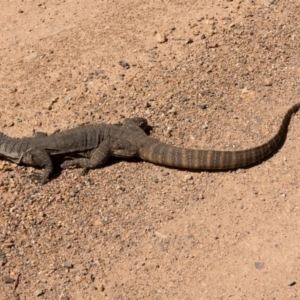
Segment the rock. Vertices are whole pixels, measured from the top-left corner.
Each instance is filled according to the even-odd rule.
[[[272,83],[270,79],[265,78],[264,81],[264,85],[267,86],[272,86]]]
[[[14,281],[16,280],[12,278],[7,276],[4,276],[3,279],[4,283],[9,284],[16,282]]]
[[[186,44],[190,44],[194,42],[195,41],[191,38],[187,38],[189,39],[186,41]]]
[[[24,58],[25,61],[29,61],[36,58],[37,57],[37,53],[33,52],[32,51],[29,55]]]
[[[159,181],[159,180],[155,175],[153,178],[152,176],[152,180],[154,183],[158,183]]]
[[[67,261],[65,261],[63,265],[65,268],[70,269],[74,267],[74,266],[71,262]]]
[[[162,33],[157,33],[156,35],[156,39],[158,43],[163,43],[167,42],[167,39],[166,34]]]
[[[20,300],[20,298],[19,294],[14,293],[14,300]]]
[[[294,286],[296,283],[296,281],[292,279],[287,279],[287,285],[290,286]]]
[[[246,89],[248,88],[243,88],[245,89],[242,89],[240,96],[243,99],[247,99],[256,97],[255,96],[255,91],[251,90]]]
[[[260,268],[261,270],[264,265],[264,263],[262,262],[255,262],[254,264],[256,269],[260,270]]]
[[[208,129],[208,125],[209,124],[205,123],[202,125],[202,129]]]
[[[7,258],[5,254],[1,252],[0,253],[0,266],[4,266],[7,262]]]
[[[191,174],[187,174],[185,175],[183,180],[186,182],[193,179],[193,176]]]
[[[40,289],[38,289],[35,291],[35,295],[38,297],[43,295],[44,293],[44,291]]]
[[[123,68],[128,69],[130,68],[129,62],[128,64],[126,61],[120,60],[119,63]]]

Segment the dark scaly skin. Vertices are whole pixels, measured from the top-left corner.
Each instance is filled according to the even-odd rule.
[[[256,147],[247,150],[233,151],[198,150],[177,147],[163,143],[155,139],[148,137],[145,131],[148,122],[143,118],[138,117],[124,120],[123,125],[94,124],[81,126],[48,136],[42,133],[38,133],[34,137],[12,138],[0,133],[0,156],[15,163],[44,168],[40,178],[40,183],[46,183],[53,171],[52,157],[59,156],[65,161],[61,164],[62,169],[77,166],[84,168],[85,170],[100,167],[112,156],[121,157],[139,157],[144,160],[152,163],[170,167],[194,170],[229,170],[249,166],[260,162],[274,152],[284,140],[291,117],[300,107],[300,102],[288,110],[277,133],[268,142]]]
[[[149,138],[144,138],[143,145],[139,150],[139,157],[146,161],[165,166],[195,170],[228,170],[240,168],[255,164],[260,162],[274,152],[279,146],[285,138],[290,120],[293,114],[298,111],[300,107],[300,102],[289,109],[283,119],[280,127],[277,133],[267,142],[259,146],[245,150],[233,151],[198,150],[184,148],[180,148],[162,143],[157,140]]]

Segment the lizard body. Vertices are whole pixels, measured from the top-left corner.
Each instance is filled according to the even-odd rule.
[[[245,150],[231,151],[199,150],[195,149],[181,148],[161,142],[148,136],[145,132],[147,125],[146,119],[137,117],[124,120],[123,125],[97,124],[84,125],[48,136],[40,132],[32,137],[12,138],[0,132],[0,156],[15,163],[44,168],[40,181],[44,183],[48,180],[53,171],[52,157],[57,156],[63,157],[62,169],[77,166],[87,169],[101,167],[110,156],[123,157],[137,157],[152,163],[170,167],[194,170],[226,170],[242,168],[260,162],[274,152],[284,140],[291,117],[300,107],[300,102],[289,109],[284,117],[277,133],[267,142],[259,146]]]

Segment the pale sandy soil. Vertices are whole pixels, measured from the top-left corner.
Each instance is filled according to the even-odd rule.
[[[41,187],[29,179],[33,169],[0,162],[0,299],[83,299],[299,299],[300,269],[300,187],[299,180],[300,158],[300,120],[298,112],[292,119],[286,141],[282,148],[267,161],[248,169],[218,173],[183,171],[157,166],[137,160],[113,160],[105,168],[94,170],[82,177],[80,168],[57,172],[49,183]],[[51,133],[85,123],[103,122],[110,123],[122,121],[125,117],[144,116],[154,128],[151,135],[163,141],[181,146],[208,149],[245,149],[267,141],[276,131],[287,109],[299,100],[300,82],[300,2],[287,0],[219,1],[192,0],[64,1],[1,1],[0,24],[0,51],[1,131],[12,136],[31,136],[35,130]],[[131,67],[127,70],[119,64],[121,59]]]

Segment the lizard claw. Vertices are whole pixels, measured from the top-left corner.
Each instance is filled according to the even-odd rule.
[[[84,168],[81,173],[82,176],[84,176],[88,174],[89,170],[90,169]]]

